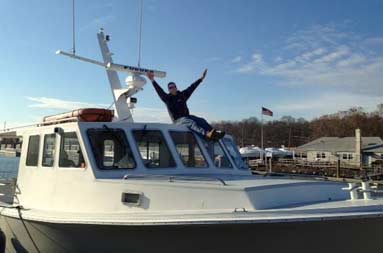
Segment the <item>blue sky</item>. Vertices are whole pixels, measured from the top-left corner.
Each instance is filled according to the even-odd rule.
[[[352,106],[362,106],[372,111],[378,103],[383,102],[383,0],[359,1],[314,1],[284,0],[277,1],[241,0],[237,1],[223,0],[144,0],[144,14],[142,66],[168,71],[167,78],[157,80],[165,87],[168,81],[175,81],[181,89],[198,78],[205,67],[209,69],[208,77],[191,98],[189,104],[192,113],[205,116],[211,120],[238,120],[253,116],[260,117],[260,109],[263,105],[274,111],[276,118],[286,115],[310,119],[324,114],[346,109]],[[111,105],[112,99],[105,73],[101,68],[55,55],[56,49],[71,50],[71,0],[34,0],[1,0],[0,25],[2,34],[0,42],[1,68],[0,121],[7,121],[9,126],[39,121],[43,116],[79,107]],[[115,62],[133,65],[137,63],[138,45],[138,12],[139,0],[95,0],[91,1],[77,0],[77,54],[101,60],[95,32],[102,26],[111,36],[110,48],[115,54]],[[143,91],[137,95],[139,102],[134,114],[137,121],[168,121],[168,116],[164,106],[148,82]],[[121,82],[126,77],[121,74]]]

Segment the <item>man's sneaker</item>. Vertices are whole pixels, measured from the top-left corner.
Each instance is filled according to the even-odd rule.
[[[216,131],[218,139],[222,139],[225,135],[226,133],[223,131],[218,130]]]
[[[214,141],[217,141],[221,139],[225,136],[225,132],[224,131],[214,130],[213,131],[211,135],[210,139]]]

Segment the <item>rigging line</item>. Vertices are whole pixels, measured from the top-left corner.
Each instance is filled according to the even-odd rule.
[[[143,0],[140,0],[140,5],[139,14],[140,18],[139,27],[139,33],[138,50],[138,67],[140,67],[141,59],[141,55],[142,39],[142,31],[143,15]]]
[[[19,206],[15,209],[17,209],[19,216],[19,218],[26,231],[26,232],[32,243],[37,252],[39,253],[41,252],[33,238],[29,230],[28,229],[24,220],[21,213],[21,208],[23,208]]]
[[[114,106],[115,102],[111,102],[113,103],[107,108],[108,110],[112,108]]]
[[[75,43],[75,0],[72,0],[72,41],[73,39],[72,44],[72,52],[74,56],[76,52]]]

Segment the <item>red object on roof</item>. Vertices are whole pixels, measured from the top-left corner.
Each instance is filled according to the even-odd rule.
[[[59,114],[55,115],[49,116],[44,117],[43,120],[44,123],[65,122],[71,121],[92,122],[111,122],[113,119],[114,115],[114,111],[112,110],[96,108],[83,108],[85,109],[80,109],[69,112]]]

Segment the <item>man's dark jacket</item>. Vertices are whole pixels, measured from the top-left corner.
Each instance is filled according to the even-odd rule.
[[[171,118],[174,121],[182,117],[185,117],[190,115],[189,110],[186,103],[189,98],[194,91],[202,81],[202,79],[198,79],[197,81],[192,84],[186,89],[182,91],[177,91],[177,95],[172,95],[164,92],[164,90],[160,87],[156,81],[153,81],[152,83],[156,91],[161,99],[166,105]]]

